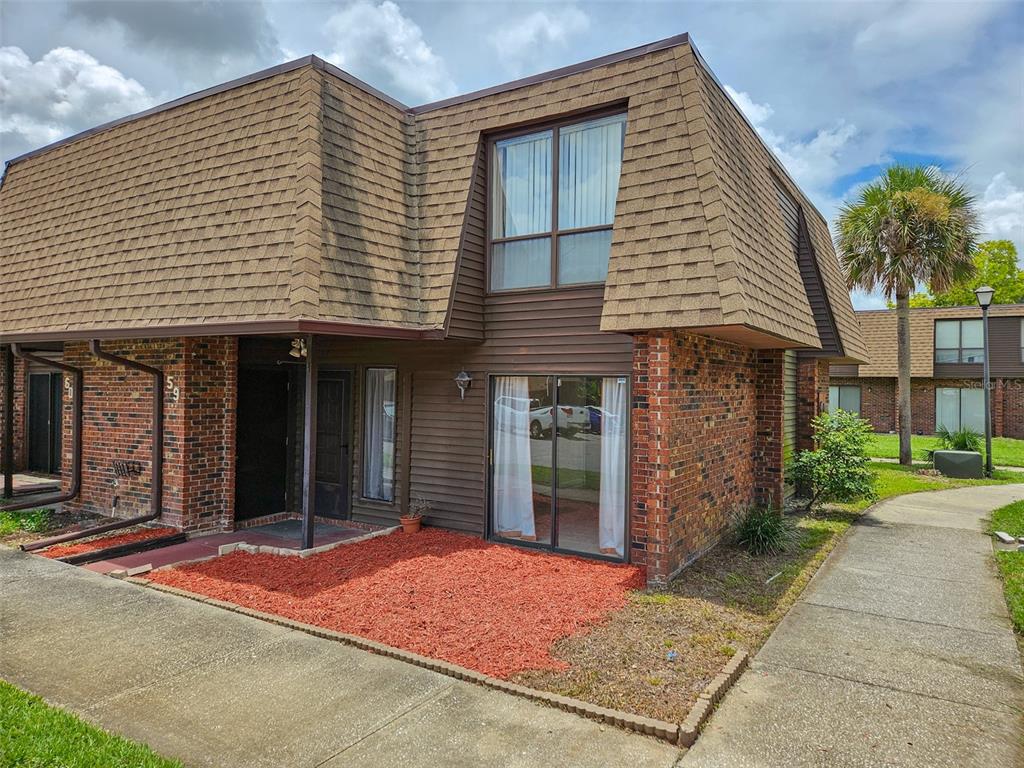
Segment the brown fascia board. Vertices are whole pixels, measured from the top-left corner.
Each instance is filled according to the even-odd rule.
[[[251,321],[183,325],[151,326],[15,333],[0,335],[0,343],[22,342],[29,343],[99,339],[103,340],[116,339],[188,337],[211,336],[300,335],[306,334],[414,340],[444,339],[443,329],[430,329],[363,325],[319,320],[257,320]]]
[[[56,148],[130,122],[236,88],[307,66],[311,66],[342,80],[410,115],[414,115],[574,74],[598,67],[687,43],[690,37],[684,33],[669,38],[535,75],[462,95],[416,107],[408,106],[339,68],[314,55],[310,55],[219,84],[133,114],[99,125],[22,154],[6,161],[4,168]],[[4,180],[0,176],[0,187]]]

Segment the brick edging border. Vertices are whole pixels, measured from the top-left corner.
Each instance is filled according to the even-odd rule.
[[[454,664],[418,654],[361,637],[316,626],[161,584],[135,575],[120,578],[133,584],[202,603],[277,625],[388,657],[458,679],[531,700],[608,724],[661,739],[682,747],[690,747],[715,706],[747,666],[748,654],[743,650],[738,651],[704,690],[681,725],[603,707],[585,701],[538,690],[497,678]]]

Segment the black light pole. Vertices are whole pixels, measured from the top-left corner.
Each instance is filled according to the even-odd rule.
[[[983,378],[985,421],[986,462],[985,466],[986,476],[991,476],[993,472],[992,451],[992,435],[990,393],[989,331],[988,326],[988,313],[994,294],[994,288],[983,286],[975,290],[976,297],[983,313]]]

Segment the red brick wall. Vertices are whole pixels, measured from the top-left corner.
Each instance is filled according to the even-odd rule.
[[[994,416],[994,435],[1020,439],[1024,439],[1024,379],[1002,379],[996,381],[999,396],[995,398],[998,421]]]
[[[19,358],[15,358],[13,376],[14,396],[13,425],[13,456],[14,462],[13,469],[18,472],[24,469],[27,461],[26,448],[26,411],[27,367],[25,361]],[[0,458],[4,449],[2,437],[5,429],[5,413],[3,405],[7,389],[5,378],[6,367],[3,363],[4,352],[0,350]],[[0,461],[0,467],[4,466]]]
[[[233,524],[234,421],[237,367],[237,342],[234,338],[212,337],[104,342],[104,350],[162,369],[165,377],[163,523],[188,530],[226,528]],[[83,341],[65,344],[64,360],[85,371],[82,492],[70,506],[111,515],[116,497],[116,515],[123,518],[148,513],[150,501],[151,467],[151,376],[94,358]],[[63,461],[65,483],[70,482],[72,421],[70,399],[66,393],[64,407],[64,440]],[[143,469],[142,475],[125,478],[114,475],[113,461],[138,461]]]
[[[828,408],[829,383],[830,385],[828,360],[815,358],[800,358],[798,362],[797,375],[797,443],[796,447],[798,451],[813,449],[813,430],[811,423],[813,419]]]
[[[895,378],[853,377],[831,377],[830,385],[861,386],[861,408],[860,417],[870,422],[875,432],[893,432],[896,428],[896,382]],[[916,407],[912,401],[912,414]]]
[[[779,506],[783,499],[783,470],[784,350],[759,350],[756,356],[756,423],[753,460],[754,464],[755,500],[759,505]]]
[[[650,583],[664,583],[676,572],[719,541],[727,528],[733,511],[754,503],[756,490],[781,498],[782,378],[782,353],[761,353],[723,341],[676,331],[654,331],[634,337],[632,424],[631,561],[646,567]],[[760,474],[758,457],[776,464]],[[759,404],[767,415],[762,425],[757,424]]]

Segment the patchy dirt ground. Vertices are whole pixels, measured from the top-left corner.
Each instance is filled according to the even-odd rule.
[[[551,655],[567,663],[561,670],[527,670],[513,677],[516,682],[599,704],[673,722],[682,721],[699,694],[738,648],[753,653],[760,648],[856,515],[837,513],[818,518],[799,519],[799,540],[788,552],[772,557],[754,557],[731,545],[721,545],[684,572],[667,590],[633,592],[624,608],[613,613],[608,622],[586,633],[560,640]]]
[[[89,526],[112,520],[112,518],[105,518],[93,514],[76,512],[66,512],[61,509],[57,508],[48,515],[46,525],[43,530],[26,530],[19,528],[7,534],[0,536],[0,544],[14,547],[46,537],[52,536]]]

